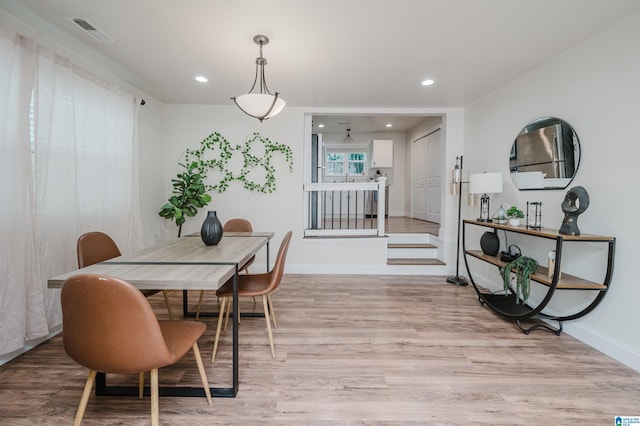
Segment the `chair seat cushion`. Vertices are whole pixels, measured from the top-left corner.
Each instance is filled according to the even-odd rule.
[[[271,273],[262,273],[264,274],[238,275],[238,294],[241,296],[260,296],[266,294],[269,287],[271,277]],[[219,297],[232,297],[233,279],[230,279],[222,286],[217,290],[216,295]]]
[[[168,349],[173,357],[175,362],[184,356],[186,353],[202,335],[206,328],[206,324],[202,322],[190,321],[158,320],[160,328]]]

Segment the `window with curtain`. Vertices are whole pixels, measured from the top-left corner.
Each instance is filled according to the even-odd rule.
[[[366,163],[366,154],[365,149],[354,148],[350,149],[344,148],[326,148],[325,156],[326,176],[359,176],[365,175],[369,172]]]
[[[112,87],[65,59],[23,37],[17,36],[12,39],[0,37],[0,85],[9,95],[1,107],[0,129],[3,133],[1,164],[2,178],[0,195],[12,203],[0,203],[0,221],[3,231],[2,265],[13,265],[0,280],[0,355],[19,349],[29,340],[44,336],[61,323],[59,291],[47,289],[46,278],[77,268],[75,245],[78,237],[84,232],[99,230],[111,235],[123,251],[140,247],[142,242],[140,221],[136,156],[136,127],[138,104],[135,98]]]

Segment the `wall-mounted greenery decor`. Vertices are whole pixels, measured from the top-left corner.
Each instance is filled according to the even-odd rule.
[[[241,145],[233,145],[225,138],[216,131],[205,138],[201,143],[199,149],[193,150],[187,149],[185,155],[186,164],[197,161],[205,178],[216,183],[208,183],[206,188],[220,193],[226,191],[232,181],[242,182],[244,188],[253,191],[264,193],[270,193],[276,190],[275,168],[272,164],[273,154],[278,152],[284,154],[291,173],[293,166],[293,157],[291,149],[286,145],[276,143],[258,133],[254,133]],[[236,155],[242,155],[242,165],[238,166],[231,159]],[[240,167],[238,171],[231,169],[234,167]]]

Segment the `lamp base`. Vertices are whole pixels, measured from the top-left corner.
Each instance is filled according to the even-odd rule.
[[[488,222],[488,223],[492,222],[492,219],[481,218],[477,218],[476,221],[481,222]]]
[[[464,286],[468,285],[468,284],[467,280],[463,277],[456,275],[457,276],[452,276],[447,278],[446,281],[449,283],[460,286]]]

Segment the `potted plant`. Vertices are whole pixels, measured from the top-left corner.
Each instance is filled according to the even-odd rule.
[[[178,237],[181,237],[181,229],[186,220],[186,217],[192,217],[196,215],[199,208],[203,207],[211,201],[211,196],[206,193],[206,187],[203,181],[203,176],[200,171],[199,167],[199,163],[194,161],[187,166],[181,163],[178,164],[186,170],[177,174],[176,178],[172,179],[173,190],[173,194],[163,206],[158,214],[168,220],[174,220],[178,227]]]
[[[521,303],[526,304],[530,294],[530,277],[536,270],[538,266],[538,262],[534,259],[525,256],[521,256],[510,262],[500,268],[500,272],[503,279],[505,293],[510,290],[511,280],[511,273],[515,273],[515,291],[513,292],[516,298],[516,303]]]
[[[515,227],[520,226],[520,219],[524,218],[524,212],[519,209],[515,206],[511,206],[507,211],[506,213],[508,218],[509,218],[509,225],[513,226]]]

